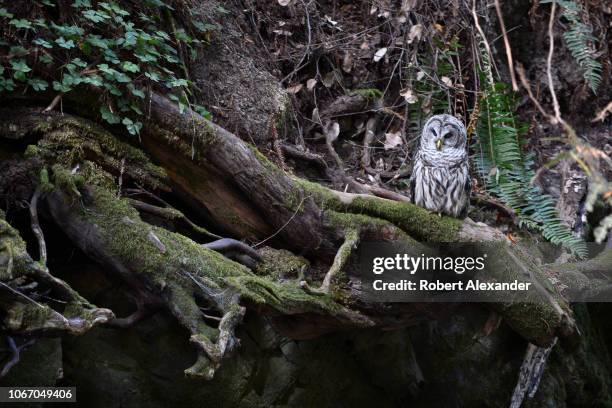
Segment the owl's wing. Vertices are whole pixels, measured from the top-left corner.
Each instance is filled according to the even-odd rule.
[[[410,179],[409,180],[409,196],[410,202],[415,203],[415,198],[416,178],[414,174],[414,166],[412,172]]]
[[[470,204],[470,200],[472,185],[471,177],[470,176],[469,170],[468,168],[467,174],[466,181],[464,185],[465,198],[465,202],[462,209],[461,210],[459,216],[459,218],[465,218],[467,215],[469,210]]]

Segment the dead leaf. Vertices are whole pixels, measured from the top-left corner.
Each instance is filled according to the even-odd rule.
[[[344,56],[342,64],[342,68],[346,73],[350,73],[351,71],[353,62],[351,54],[347,52]]]
[[[423,79],[425,75],[425,72],[423,71],[419,71],[418,73],[417,71],[416,79],[419,81]]]
[[[327,15],[325,15],[324,18],[324,20],[330,24],[330,25],[335,26],[339,23],[338,22],[333,20]]]
[[[418,97],[414,94],[413,90],[409,88],[408,88],[403,91],[399,93],[401,97],[402,95],[408,104],[413,104],[417,102],[418,101]]]
[[[441,33],[445,32],[444,31],[444,26],[438,23],[435,23],[434,26],[435,29]]]
[[[418,41],[421,39],[422,34],[423,30],[423,26],[421,24],[417,24],[412,26],[409,32],[408,37],[408,43],[410,44],[414,42],[415,40]]]
[[[384,149],[387,150],[395,148],[403,144],[403,141],[401,137],[401,131],[396,131],[398,132],[390,132],[385,134],[385,138]]]
[[[322,81],[323,85],[327,88],[330,88],[333,84],[335,80],[335,75],[333,71],[329,71],[323,78]]]
[[[292,1],[293,0],[278,0],[279,5],[283,6],[284,7],[289,5]]]
[[[316,86],[317,82],[318,81],[314,78],[310,78],[312,79],[307,80],[306,86],[308,91],[312,91],[315,86]]]
[[[321,120],[318,108],[314,108],[312,113],[311,118],[312,122],[319,124],[321,124]]]
[[[291,86],[286,89],[287,93],[294,94],[298,93],[303,87],[303,84],[298,84]]]
[[[403,0],[402,3],[401,8],[401,12],[405,14],[415,8],[417,1],[418,0]]]
[[[388,48],[384,47],[376,51],[376,52],[373,59],[375,61],[373,62],[378,62],[384,57],[387,52]]]
[[[331,143],[332,142],[333,142],[337,139],[340,132],[339,122],[327,122],[325,125],[323,130],[327,141]]]
[[[452,80],[449,78],[445,76],[444,76],[440,78],[442,79],[441,80],[446,86],[451,87],[453,86]]]
[[[274,33],[278,35],[288,36],[292,36],[292,32],[285,30],[273,30],[273,34]]]

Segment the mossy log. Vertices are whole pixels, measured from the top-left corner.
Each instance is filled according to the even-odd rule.
[[[128,283],[143,309],[164,306],[191,332],[191,339],[200,352],[197,363],[187,371],[188,375],[211,377],[225,353],[238,343],[233,330],[247,310],[270,315],[284,334],[294,338],[305,338],[344,328],[367,327],[398,328],[451,312],[454,304],[375,304],[364,302],[359,295],[359,277],[346,261],[358,241],[382,241],[396,243],[420,253],[428,243],[453,242],[476,242],[486,252],[496,242],[494,261],[488,271],[492,278],[544,281],[538,289],[538,302],[510,304],[490,304],[515,331],[534,344],[548,345],[556,338],[576,333],[569,306],[547,282],[540,267],[498,230],[472,221],[442,217],[410,204],[362,194],[343,193],[288,175],[239,138],[190,111],[182,115],[168,100],[153,94],[150,105],[151,119],[142,130],[142,145],[159,165],[155,166],[137,146],[123,142],[94,123],[71,115],[43,114],[36,110],[2,111],[0,116],[8,119],[0,130],[2,137],[37,142],[28,149],[32,187],[47,183],[43,197],[51,218],[80,250]],[[144,221],[128,199],[118,197],[116,179],[123,176],[126,183],[141,184],[153,189],[180,192],[189,204],[200,208],[210,222],[237,238],[268,241],[273,247],[291,250],[330,268],[321,291],[307,291],[300,283],[304,278],[314,285],[318,278],[314,275],[279,278],[285,265],[266,262],[264,277],[183,235]],[[47,168],[51,174],[44,183],[38,175]],[[217,315],[203,314],[201,307],[212,309]],[[105,320],[117,322],[108,313]],[[9,187],[0,181],[0,190]],[[129,317],[117,324],[135,320]]]

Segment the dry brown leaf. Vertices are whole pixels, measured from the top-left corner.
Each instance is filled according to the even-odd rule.
[[[418,97],[414,94],[413,90],[409,88],[408,88],[399,93],[401,97],[402,95],[408,104],[413,104],[417,102],[418,101]]]
[[[286,89],[286,92],[291,94],[295,94],[299,92],[303,87],[303,84],[297,84],[292,86],[291,86]]]
[[[312,79],[307,80],[306,86],[308,91],[312,91],[315,86],[316,86],[317,82],[318,81],[314,78],[310,78]]]
[[[340,131],[340,127],[338,122],[327,122],[323,130],[327,141],[332,142],[333,142],[338,138]]]
[[[441,77],[441,80],[446,86],[451,87],[453,86],[452,80],[448,77],[445,76]]]
[[[398,132],[390,132],[385,134],[385,138],[384,149],[387,150],[395,148],[403,144],[403,141],[401,137],[401,131],[396,131]]]
[[[376,51],[376,52],[373,59],[375,61],[373,62],[378,62],[384,57],[387,52],[388,48],[384,47]]]
[[[351,54],[347,52],[344,56],[342,64],[342,68],[346,73],[350,73],[352,68],[353,62],[353,60]]]
[[[292,1],[293,0],[278,0],[278,4],[284,7],[289,5]]]
[[[408,37],[408,43],[410,44],[414,42],[415,41],[419,41],[421,38],[423,30],[423,26],[421,24],[417,24],[412,26],[409,32]]]

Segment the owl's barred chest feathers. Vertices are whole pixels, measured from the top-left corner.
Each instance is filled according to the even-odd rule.
[[[468,186],[469,180],[469,168],[467,160],[454,166],[446,167],[439,167],[427,165],[418,157],[413,168],[412,187],[412,200],[415,204],[425,208],[430,211],[442,213],[456,217],[464,216],[467,211],[470,191]]]
[[[419,149],[414,159],[413,170],[410,181],[412,196],[412,202],[433,212],[443,213],[455,217],[465,217],[468,212],[471,187],[466,140],[465,126],[457,119],[449,115],[436,115],[429,119],[425,126],[421,137]]]

